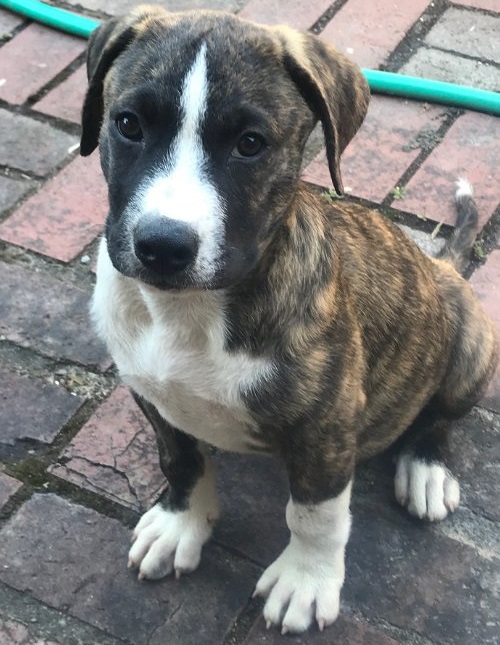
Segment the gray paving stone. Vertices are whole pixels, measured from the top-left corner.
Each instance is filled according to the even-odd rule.
[[[38,175],[46,175],[67,156],[68,149],[77,142],[77,138],[56,129],[49,125],[19,114],[15,114],[0,108],[0,140],[2,144],[0,148],[0,165],[6,165],[24,171],[30,171]]]
[[[500,496],[498,492],[498,487],[500,479],[500,416],[477,407],[472,414],[455,423],[454,431],[451,435],[451,452],[450,467],[457,476],[461,485],[463,502],[473,511],[482,513],[486,518],[496,521],[500,521]]]
[[[258,574],[256,567],[231,555],[213,545],[205,549],[202,564],[193,575],[185,576],[178,582],[171,578],[158,582],[139,582],[134,573],[125,567],[131,532],[116,521],[51,494],[43,495],[35,494],[0,531],[3,558],[9,568],[0,568],[0,579],[11,587],[30,594],[50,607],[65,610],[68,614],[135,645],[195,645],[220,643],[234,619],[248,599]]]
[[[88,308],[89,298],[87,293],[43,274],[30,271],[20,267],[0,262],[0,333],[10,340],[24,347],[30,347],[49,357],[65,359],[103,370],[109,366],[110,361],[104,347],[97,339],[89,320]]]
[[[0,471],[0,509],[4,506],[13,494],[22,486],[22,482],[21,482],[10,476]],[[1,394],[0,396],[0,408],[1,406]],[[0,434],[0,441],[2,437]],[[1,377],[1,371],[0,373],[0,379]],[[0,416],[1,418],[1,411]]]
[[[0,582],[0,622],[19,624],[27,626],[29,635],[35,642],[24,642],[20,644],[9,641],[5,642],[0,639],[0,645],[42,645],[44,639],[50,642],[56,642],[61,645],[124,645],[124,640],[116,639],[89,625],[60,611],[51,608],[33,598],[29,594],[21,593]]]
[[[63,426],[79,408],[83,402],[82,398],[72,395],[62,388],[31,378],[20,376],[0,365],[0,454],[8,446],[12,446],[20,441],[28,439],[47,444],[51,443]]]
[[[53,641],[49,641],[40,639],[29,629],[26,626],[19,622],[11,620],[2,620],[0,617],[0,645],[61,645]]]
[[[387,635],[351,616],[341,615],[334,624],[321,633],[314,628],[308,632],[291,638],[294,645],[399,645],[397,641]],[[258,618],[248,637],[244,642],[244,645],[283,645],[283,638],[278,629],[265,630],[263,618]]]
[[[28,181],[22,181],[2,176],[0,176],[0,213],[14,205],[32,186],[34,182]]]
[[[10,33],[14,28],[18,26],[23,22],[23,18],[12,13],[4,10],[0,10],[0,38],[2,38]]]
[[[431,256],[435,256],[442,247],[445,241],[441,238],[435,237],[433,238],[431,234],[403,225],[399,225],[402,230],[426,253]]]
[[[403,74],[471,86],[492,91],[500,91],[500,70],[494,66],[476,61],[451,53],[430,48],[423,47],[398,71]]]
[[[222,514],[214,533],[215,539],[265,566],[269,565],[279,554],[288,543],[289,535],[285,520],[285,507],[289,497],[288,482],[284,467],[280,460],[252,455],[220,454],[216,458]]]
[[[454,645],[468,645],[479,642],[483,645],[497,645],[500,626],[498,573],[499,561],[481,557],[475,549],[434,533],[428,525],[413,520],[401,521],[397,527],[384,519],[373,509],[371,513],[357,513],[354,517],[352,534],[347,548],[346,579],[343,596],[343,602],[359,611],[365,616],[416,632],[436,643]]]
[[[460,8],[450,7],[443,15],[426,36],[425,42],[431,46],[475,57],[500,63],[500,15],[495,16],[475,11],[470,11]]]

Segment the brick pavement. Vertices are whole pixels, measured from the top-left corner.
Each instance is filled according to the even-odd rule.
[[[85,89],[84,41],[53,32],[0,10],[0,461],[0,645],[137,645],[148,644],[271,645],[283,641],[276,631],[266,631],[259,616],[260,602],[249,598],[260,569],[279,553],[288,536],[282,512],[288,489],[282,467],[260,458],[217,454],[223,515],[199,571],[176,582],[140,583],[125,567],[130,527],[163,487],[152,433],[124,388],[118,385],[111,362],[89,326],[87,311],[97,237],[105,215],[105,187],[99,172],[97,155],[85,160],[75,157],[80,106]],[[480,406],[458,424],[451,448],[453,465],[463,488],[459,511],[440,524],[428,526],[410,519],[393,500],[390,457],[382,456],[360,467],[353,496],[354,523],[340,620],[329,630],[288,639],[296,643],[386,645],[459,645],[500,643],[498,583],[500,549],[498,480],[500,417],[500,377],[498,373]],[[491,116],[386,97],[374,97],[364,126],[343,157],[343,176],[351,198],[372,204],[394,219],[427,250],[436,251],[452,224],[451,182],[462,172],[474,182],[483,228],[471,269],[471,284],[500,331],[500,193],[498,186],[500,119]],[[259,22],[283,22],[318,33],[362,64],[500,89],[500,6],[497,0],[381,0],[312,0],[306,3],[281,0],[177,0],[167,5],[173,9],[203,6],[234,11]],[[315,136],[303,177],[321,187],[331,187],[319,138]],[[63,4],[102,18],[133,6],[135,1],[69,0]]]

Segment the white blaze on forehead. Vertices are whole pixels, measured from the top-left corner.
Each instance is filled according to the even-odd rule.
[[[149,213],[190,224],[197,233],[200,241],[200,246],[193,272],[201,278],[210,279],[216,271],[224,234],[223,220],[224,216],[222,201],[215,188],[210,182],[205,170],[205,156],[201,136],[201,131],[206,112],[208,88],[206,52],[206,45],[202,44],[193,64],[184,79],[180,100],[181,112],[181,124],[178,132],[174,139],[166,161],[140,189],[140,215]]]

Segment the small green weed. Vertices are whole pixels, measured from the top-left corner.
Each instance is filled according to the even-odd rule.
[[[394,199],[398,200],[403,199],[406,195],[406,188],[397,186],[392,189],[391,188],[390,194],[393,195]]]

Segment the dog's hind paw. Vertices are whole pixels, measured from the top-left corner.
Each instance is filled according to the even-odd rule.
[[[416,457],[410,453],[403,453],[398,458],[395,479],[395,495],[399,503],[407,509],[409,513],[417,517],[431,521],[443,520],[449,512],[453,512],[458,507],[460,498],[459,484],[444,465],[438,462],[427,462]]]
[[[193,571],[200,562],[202,546],[210,537],[212,530],[212,524],[208,518],[199,515],[190,510],[180,511],[170,511],[157,504],[142,516],[133,533],[133,543],[129,553],[128,568],[139,567],[139,579],[156,579],[164,577],[174,571],[177,578],[183,573]]]
[[[303,632],[309,628],[315,618],[320,630],[334,622],[339,614],[340,592],[343,581],[343,570],[338,576],[334,567],[313,561],[315,555],[311,554],[308,563],[298,558],[293,546],[289,545],[276,561],[267,568],[256,585],[254,596],[259,595],[268,596],[263,611],[263,615],[268,629],[273,625],[281,625],[282,634]]]

